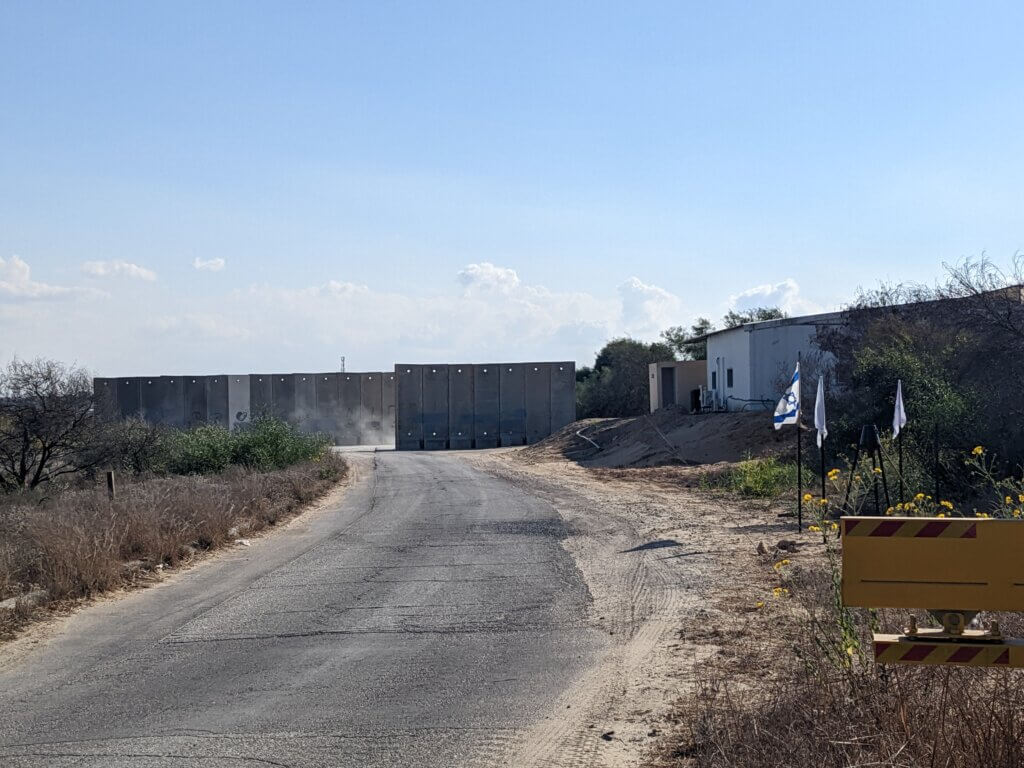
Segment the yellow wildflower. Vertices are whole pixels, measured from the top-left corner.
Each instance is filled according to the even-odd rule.
[[[763,608],[765,604],[764,601],[758,601],[755,605],[756,608],[759,609]]]
[[[1016,518],[1020,518],[1022,513],[1020,508],[1013,510],[1013,517]]]
[[[839,527],[838,523],[834,522],[832,522],[830,526],[832,531],[837,531]]]
[[[920,492],[914,496],[915,500],[920,501],[925,499],[925,494],[922,492]]]
[[[803,497],[803,501],[808,502],[812,500],[813,496],[811,493],[805,493]]]
[[[1011,496],[1007,495],[1004,500],[1005,504],[1010,505],[1014,502],[1013,501]]]
[[[810,532],[820,532],[821,530],[820,526],[815,525],[811,525],[807,527]]]
[[[953,509],[953,505],[950,501],[946,500],[942,500],[944,501],[940,501],[940,505],[946,508],[951,510]]]
[[[980,456],[984,454],[984,449],[982,445],[978,445],[974,447],[971,453],[975,456]]]
[[[937,516],[939,518],[945,518],[947,514],[943,513],[938,513]]]
[[[873,473],[877,475],[881,475],[883,473],[882,472],[881,468],[877,467],[873,468]]]
[[[823,506],[828,504],[828,499],[826,498],[821,498],[819,501],[819,505]]]
[[[1020,503],[1024,503],[1024,494],[1019,494],[1018,496],[1018,500]]]
[[[840,472],[839,468],[834,468],[828,472],[827,477],[830,479],[834,479],[839,476]]]
[[[782,587],[775,587],[773,590],[773,595],[776,597],[781,597],[789,594],[789,589]]]

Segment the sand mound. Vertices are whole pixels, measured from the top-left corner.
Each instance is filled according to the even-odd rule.
[[[729,413],[691,414],[668,407],[653,414],[630,418],[581,420],[564,428],[543,441],[523,449],[520,456],[526,462],[542,461],[565,457],[577,461],[584,466],[608,468],[629,467],[652,467],[670,464],[699,465],[740,461],[750,456],[783,455],[795,450],[795,437],[792,428],[776,433],[768,413]]]

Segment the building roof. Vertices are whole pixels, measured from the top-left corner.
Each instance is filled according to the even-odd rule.
[[[844,311],[834,312],[794,317],[790,317],[761,321],[756,321],[735,326],[711,331],[701,336],[690,338],[687,342],[697,342],[704,341],[714,336],[733,331],[744,330],[748,332],[775,327],[787,326],[806,325],[840,324],[848,313]]]
[[[696,342],[705,341],[711,337],[732,331],[743,330],[750,332],[775,327],[805,325],[839,325],[845,323],[848,316],[856,311],[890,311],[936,304],[943,302],[954,302],[967,300],[972,297],[947,297],[935,299],[897,304],[859,308],[855,307],[849,309],[826,313],[761,321],[756,321],[732,327],[715,330],[701,336],[688,339],[688,342]],[[988,296],[997,296],[1003,292],[1013,300],[1024,305],[1024,286],[1015,284],[981,295]]]

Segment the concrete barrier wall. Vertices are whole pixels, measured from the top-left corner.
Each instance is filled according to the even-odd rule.
[[[525,369],[523,364],[513,363],[502,363],[500,367],[499,392],[500,446],[517,446],[525,444],[526,435],[525,400]]]
[[[294,425],[304,433],[320,432],[330,435],[338,445],[388,444],[393,441],[396,429],[397,410],[395,404],[397,376],[394,372],[342,373],[324,373],[223,375],[98,378],[93,380],[95,407],[110,419],[143,418],[150,422],[182,427],[207,423],[236,428],[261,417],[273,415]]]
[[[382,436],[382,444],[392,442],[395,434],[396,414],[396,374],[392,372],[382,372],[382,401],[383,413]]]
[[[93,381],[94,409],[101,417],[110,419],[119,417],[117,402],[117,380],[108,378],[95,378]]]
[[[206,384],[207,414],[207,423],[223,427],[229,427],[229,395],[228,391],[229,376],[222,374],[207,377]]]
[[[272,407],[271,412],[275,418],[293,423],[296,399],[295,394],[295,375],[277,373],[272,376],[271,388],[272,392]]]
[[[576,378],[574,362],[558,362],[550,364],[551,402],[551,417],[550,432],[554,433],[576,420]]]
[[[472,365],[455,364],[448,367],[448,431],[449,449],[471,449],[474,444],[474,369]]]
[[[399,449],[482,448],[533,443],[575,420],[575,366],[572,362],[536,363],[396,365],[394,372],[173,376],[93,380],[97,405],[122,418],[139,418],[175,426],[213,423],[235,428],[263,415],[276,415],[307,432],[324,432],[340,445],[389,443],[394,435]]]
[[[310,433],[318,431],[316,425],[317,412],[316,407],[316,374],[306,373],[302,374],[295,374],[294,380],[295,384],[295,404],[292,419],[294,424],[303,432]]]
[[[423,441],[425,450],[443,450],[448,448],[448,430],[449,426],[448,403],[449,394],[448,365],[435,364],[423,366],[423,403],[422,407],[423,421]]]
[[[184,378],[180,376],[162,376],[141,379],[141,394],[143,418],[152,423],[160,423],[175,427],[185,426]]]
[[[249,378],[250,386],[250,404],[249,421],[272,415],[272,374],[251,374]]]
[[[524,365],[525,383],[525,401],[526,443],[531,444],[538,442],[551,434],[551,394],[550,363],[529,363]]]
[[[228,387],[228,412],[229,416],[228,423],[229,428],[233,429],[242,424],[248,423],[250,419],[250,399],[251,395],[250,384],[250,377],[246,375],[232,375],[227,377]]]
[[[315,417],[314,421],[315,431],[323,433],[331,436],[335,444],[338,444],[338,438],[341,432],[340,393],[338,378],[340,374],[334,373],[315,374]]]
[[[356,445],[360,443],[361,425],[360,415],[362,407],[361,400],[360,373],[344,373],[339,375],[340,404],[339,419],[339,435],[337,445]]]
[[[422,365],[395,365],[396,387],[395,393],[396,403],[396,448],[400,450],[418,450],[423,448],[423,425],[422,412],[423,408]]]
[[[397,446],[399,450],[486,448],[523,445],[536,442],[575,420],[575,365],[571,362],[537,362],[527,363],[396,365],[398,387],[396,396]]]
[[[137,378],[123,378],[117,380],[117,399],[119,415],[123,419],[136,419],[142,417],[141,408],[141,380]]]
[[[208,414],[207,407],[206,376],[185,376],[184,381],[184,410],[185,426],[190,427],[196,426],[206,423]]]
[[[361,410],[359,414],[360,426],[358,444],[377,445],[382,444],[388,439],[383,433],[383,388],[382,384],[383,372],[359,373],[360,397]]]
[[[473,399],[474,411],[473,419],[474,425],[474,448],[494,448],[499,446],[500,432],[500,399],[499,395],[500,365],[496,364],[473,365],[474,387],[474,395]]]

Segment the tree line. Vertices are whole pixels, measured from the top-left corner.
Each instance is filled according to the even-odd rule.
[[[700,317],[690,327],[672,326],[661,333],[661,340],[649,343],[626,337],[612,339],[598,352],[593,366],[583,366],[577,369],[577,414],[579,418],[636,416],[649,412],[648,366],[652,363],[676,360],[706,360],[706,335],[716,330],[716,326],[707,318]],[[777,307],[757,307],[746,311],[730,311],[721,319],[721,328],[726,329],[752,322],[785,318],[787,314]]]

